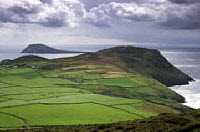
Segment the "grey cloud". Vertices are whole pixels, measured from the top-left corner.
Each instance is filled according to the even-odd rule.
[[[14,1],[10,3],[9,4],[4,1],[0,1],[0,22],[20,23],[24,23],[28,24],[31,23],[40,24],[44,26],[53,27],[69,26],[72,27],[76,26],[79,24],[79,20],[83,17],[85,12],[84,5],[77,0],[28,0],[30,1],[19,0],[18,2]]]
[[[34,4],[34,5],[31,3],[23,1],[25,2],[21,3],[20,2],[11,4],[5,5],[2,4],[0,7],[0,22],[4,22],[19,23],[28,23],[31,21],[27,20],[30,18],[28,16],[32,14],[36,14],[40,9],[40,5],[38,4]],[[0,3],[1,5],[1,1]]]
[[[23,23],[27,24],[31,23],[36,24],[40,24],[47,27],[61,27],[65,26],[74,27],[79,25],[80,23],[85,22],[93,25],[99,27],[108,27],[112,25],[117,22],[142,22],[146,22],[150,21],[156,24],[171,28],[188,29],[193,29],[200,28],[200,0],[133,0],[94,0],[93,1],[87,0],[26,0],[9,0],[14,2],[9,3],[5,1],[0,1],[0,22],[3,23],[9,22],[12,23]]]
[[[120,3],[112,2],[108,4],[102,4],[97,7],[90,9],[90,12],[86,20],[87,22],[98,26],[97,22],[98,23],[105,24],[105,26],[110,25],[116,21],[146,21],[150,21],[158,24],[164,26],[171,28],[184,29],[193,29],[200,28],[200,4],[198,3],[187,5],[183,4],[175,4],[163,1],[162,2],[156,1],[158,2],[133,3],[135,2],[129,3]]]
[[[97,7],[91,9],[90,12],[87,17],[86,21],[89,23],[94,24],[99,23],[107,25],[110,25],[115,21],[127,20],[132,21],[155,21],[160,18],[162,14],[161,13],[162,7],[158,6],[154,4],[146,4],[128,3],[120,3],[112,2],[108,4],[103,4]]]
[[[102,4],[107,4],[112,2],[123,3],[129,3],[133,2],[133,1],[133,0],[81,0],[79,1],[84,4],[86,9],[89,10],[92,8],[96,7]],[[134,0],[134,1],[134,2],[140,1],[142,0]]]
[[[40,0],[42,3],[47,4],[52,4],[53,2],[53,0]]]
[[[28,20],[29,15],[34,14],[40,13],[38,12],[41,11],[41,7],[39,6],[33,6],[28,3],[24,3],[24,5],[22,6],[18,6],[18,5],[7,8],[7,12],[12,16],[8,16],[12,18],[11,22],[15,22],[16,21],[20,23],[27,23],[32,22]]]
[[[167,20],[160,24],[163,25],[167,27],[183,29],[200,29],[200,4],[193,4],[191,5],[183,7],[185,8],[180,9],[180,12],[179,10],[173,11],[173,8],[172,10],[167,12]]]
[[[24,4],[25,5],[21,6],[18,5],[7,8],[8,11],[11,12],[21,15],[22,14],[33,14],[37,13],[41,10],[40,6],[33,6],[28,3],[24,3]]]
[[[189,4],[196,3],[200,3],[200,1],[198,0],[169,0],[173,3],[182,4]]]
[[[54,18],[47,18],[47,21],[49,22],[44,23],[40,23],[43,25],[47,27],[61,27],[65,26],[65,25],[64,21],[63,21],[58,18],[52,17]]]

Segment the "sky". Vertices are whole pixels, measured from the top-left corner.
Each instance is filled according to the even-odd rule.
[[[121,45],[126,44],[142,44],[171,45],[169,46],[178,45],[200,45],[200,0],[0,0],[0,47],[11,45],[23,46],[34,43],[42,43],[55,46],[58,45],[96,45],[119,44]]]

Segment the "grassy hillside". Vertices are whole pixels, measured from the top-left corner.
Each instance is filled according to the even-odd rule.
[[[183,73],[172,65],[161,55],[159,51],[153,49],[149,49],[132,47],[117,47],[109,49],[99,51],[99,52],[81,55],[81,56],[71,59],[77,63],[84,63],[89,64],[87,63],[94,64],[102,64],[100,65],[109,64],[114,65],[118,67],[118,68],[127,72],[140,73],[154,78],[164,84],[168,86],[176,85],[181,84],[186,84],[193,79]]]
[[[118,123],[106,124],[86,125],[72,126],[46,126],[39,128],[32,129],[36,132],[58,132],[56,131],[63,132],[81,132],[85,131],[90,132],[97,132],[95,131],[102,132],[122,132],[126,131],[135,132],[199,132],[200,130],[200,110],[192,110],[194,111],[190,111],[180,114],[163,114],[153,117],[131,121],[122,122]],[[30,130],[13,130],[10,132],[30,132]]]
[[[184,100],[184,98],[166,87],[159,79],[153,78],[151,74],[154,64],[148,63],[153,66],[150,68],[145,66],[145,63],[135,63],[130,62],[130,64],[137,64],[141,68],[145,68],[141,71],[135,67],[129,67],[129,63],[125,62],[124,54],[129,54],[133,60],[136,59],[134,49],[136,48],[128,47],[119,47],[121,48],[116,48],[117,52],[113,49],[105,50],[95,53],[90,53],[76,57],[50,60],[34,56],[28,56],[16,59],[7,64],[3,64],[0,68],[0,117],[4,120],[0,122],[0,128],[3,130],[19,128],[25,128],[32,129],[36,127],[58,125],[77,125],[114,123],[122,121],[147,118],[148,117],[155,116],[161,113],[178,113],[189,110],[189,108],[181,104]],[[161,60],[164,59],[168,68],[172,70],[172,75],[166,76],[166,78],[171,76],[175,77],[179,80],[178,76],[189,77],[172,66],[161,56]],[[146,54],[148,54],[146,61],[153,56],[154,52],[158,53],[157,51],[144,49],[139,49],[146,52],[138,52],[138,59],[141,58],[145,62]],[[173,80],[168,80],[164,82],[174,83]],[[155,67],[157,70],[163,65]],[[177,74],[173,73],[173,70],[178,73]],[[164,70],[160,69],[160,71],[166,71]]]
[[[80,55],[76,57],[57,59],[53,59],[46,62],[42,63],[29,63],[25,63],[28,65],[36,65],[38,69],[51,70],[58,69],[67,67],[71,66],[90,65],[110,65],[116,68],[111,71],[124,72],[141,74],[148,77],[153,78],[165,85],[168,86],[187,84],[188,82],[193,80],[192,78],[185,74],[183,72],[176,68],[171,64],[163,57],[159,51],[152,49],[138,48],[129,46],[127,47],[116,47],[99,51],[100,52],[91,53],[87,53]],[[14,65],[18,65],[22,63],[29,62],[31,61],[29,61],[31,57],[27,56],[27,60],[19,59],[13,61],[12,64]]]
[[[40,62],[44,62],[48,60],[48,59],[45,58],[32,55],[27,55],[29,56],[24,56],[17,58],[13,60],[11,60],[7,59],[2,61],[1,64],[2,65],[11,65],[26,66],[24,65],[29,64],[33,62],[38,62],[36,63]]]

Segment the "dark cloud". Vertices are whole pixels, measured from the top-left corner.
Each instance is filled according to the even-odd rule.
[[[27,4],[25,7],[26,7],[26,8],[19,6],[13,6],[8,8],[7,10],[10,12],[15,13],[20,15],[27,14],[33,14],[38,13],[40,9],[37,7],[33,8],[35,7],[29,7],[31,6]]]
[[[30,23],[40,24],[44,26],[51,27],[59,27],[68,26],[73,27],[77,25],[78,25],[79,19],[81,19],[85,12],[84,5],[77,0],[27,0],[29,1],[21,0],[17,0],[19,1],[14,1],[10,3],[6,3],[5,1],[0,1],[0,22],[21,23],[29,24]]]
[[[167,13],[167,17],[166,21],[161,24],[167,27],[179,29],[200,29],[200,4],[194,4],[184,10],[187,10],[182,13],[178,14],[175,12],[174,11],[170,12]]]
[[[182,4],[189,4],[196,3],[200,3],[200,0],[169,0],[173,3]]]
[[[89,10],[92,8],[96,7],[102,4],[107,4],[111,2],[123,3],[127,3],[136,2],[139,0],[80,0],[80,2],[84,4],[86,9]]]
[[[41,8],[37,6],[35,7],[27,3],[25,3],[24,6],[18,6],[18,5],[7,8],[7,12],[10,12],[8,13],[12,15],[8,17],[12,18],[13,23],[15,21],[16,21],[20,23],[27,23],[31,22],[27,19],[28,17],[28,15],[35,14],[37,14],[40,10],[41,12]]]
[[[200,0],[169,0],[172,2],[176,4],[180,4],[176,9],[178,12],[181,11],[181,13],[176,13],[176,11],[174,11],[168,12],[167,16],[168,20],[167,18],[166,22],[162,23],[162,25],[173,28],[186,29],[200,29]]]
[[[171,28],[184,29],[200,29],[200,0],[123,0],[125,1],[119,0],[61,0],[17,0],[10,3],[6,3],[6,1],[0,1],[0,22],[3,23],[7,22],[14,23],[24,23],[28,24],[31,23],[40,24],[47,27],[61,27],[66,26],[73,27],[78,25],[82,22],[86,22],[95,26],[100,27],[107,27],[111,26],[117,22],[121,22],[125,21],[132,22],[151,22],[167,27]]]
[[[118,3],[114,2],[107,4],[102,4],[97,7],[93,8],[90,10],[90,14],[87,19],[87,23],[88,22],[95,25],[95,26],[99,26],[99,22],[101,27],[105,24],[105,26],[109,24],[109,25],[117,21],[123,20],[127,20],[131,22],[150,21],[166,27],[180,29],[199,29],[200,27],[200,4],[198,3],[188,4],[190,5],[184,4],[178,4],[166,2],[150,2],[148,3],[147,1],[143,3]]]
[[[10,5],[0,7],[0,22],[4,22],[19,23],[29,23],[31,22],[27,19],[29,19],[29,15],[33,14],[33,15],[37,13],[41,10],[40,6],[37,4],[33,5],[32,3],[25,2],[24,1],[22,5],[22,3],[18,3],[8,4]]]
[[[44,25],[46,27],[64,27],[65,25],[65,20],[61,20],[62,18],[63,17],[60,18],[56,17],[58,18],[54,17],[49,18],[45,19],[48,21],[41,24]]]
[[[52,4],[53,0],[40,0],[42,3],[47,4]]]

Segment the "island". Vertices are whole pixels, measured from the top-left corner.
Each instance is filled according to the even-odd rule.
[[[85,53],[87,52],[75,51],[67,51],[63,50],[55,49],[44,44],[39,44],[39,43],[37,44],[29,44],[28,47],[24,49],[21,53],[28,53],[43,54],[55,54],[70,53]]]
[[[7,130],[15,132],[22,131],[76,131],[96,131],[100,130],[105,131],[134,131],[155,130],[159,131],[172,130],[176,130],[189,131],[194,126],[198,127],[200,114],[198,110],[194,111],[190,108],[182,104],[186,101],[182,96],[169,89],[168,86],[186,84],[193,79],[175,67],[167,61],[158,50],[127,46],[121,46],[102,50],[92,53],[87,53],[68,58],[48,59],[36,56],[25,56],[11,60],[2,61],[0,65],[0,83],[1,91],[0,114],[0,119],[3,120],[0,124],[1,129]]]

